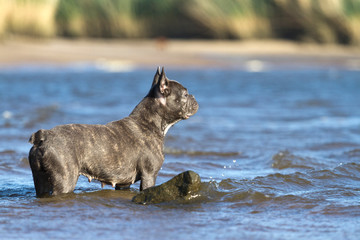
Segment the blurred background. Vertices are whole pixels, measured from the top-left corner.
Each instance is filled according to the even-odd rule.
[[[354,0],[228,0],[224,1],[218,0],[161,0],[65,0],[0,0],[0,39],[15,35],[43,38],[61,37],[72,38],[175,38],[186,39],[190,38],[205,39],[287,39],[305,42],[350,44],[355,45],[360,43],[360,0]]]

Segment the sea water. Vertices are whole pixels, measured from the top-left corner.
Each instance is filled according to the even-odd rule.
[[[89,183],[85,177],[80,178],[74,193],[52,198],[36,199],[31,172],[27,158],[31,146],[28,142],[30,135],[38,129],[49,129],[57,125],[71,123],[102,124],[126,117],[149,90],[156,69],[136,69],[126,72],[108,72],[91,67],[84,68],[62,67],[32,67],[4,69],[0,70],[0,237],[4,239],[172,239],[358,239],[360,234],[360,72],[337,68],[270,69],[259,72],[250,72],[245,70],[199,69],[167,69],[167,76],[180,82],[195,96],[200,106],[197,114],[185,121],[181,121],[168,131],[165,143],[165,161],[157,179],[157,184],[161,184],[177,174],[192,169],[202,177],[202,189],[191,200],[149,205],[138,205],[131,202],[131,198],[138,192],[139,184],[134,184],[129,191],[116,191],[109,186],[102,189],[100,183],[95,181]]]

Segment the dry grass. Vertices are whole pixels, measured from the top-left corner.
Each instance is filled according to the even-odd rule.
[[[56,8],[58,1],[56,0],[0,0],[0,35],[12,34],[16,34],[40,37],[50,37],[55,36],[56,32],[55,30],[56,28],[54,18]]]

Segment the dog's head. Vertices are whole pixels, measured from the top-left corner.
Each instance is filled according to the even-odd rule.
[[[160,66],[157,70],[150,90],[148,96],[154,98],[158,102],[160,106],[163,110],[164,116],[163,116],[167,121],[168,124],[172,125],[181,120],[186,119],[193,115],[197,112],[199,106],[194,96],[189,94],[187,89],[180,84],[176,81],[168,79],[165,74],[163,67],[160,73]]]

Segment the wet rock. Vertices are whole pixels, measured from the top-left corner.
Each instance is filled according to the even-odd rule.
[[[186,171],[174,177],[170,180],[158,186],[156,186],[143,190],[132,199],[133,202],[141,204],[157,203],[166,202],[177,200],[186,200],[191,198],[194,194],[200,190],[201,181],[200,176],[196,173],[192,171]]]

